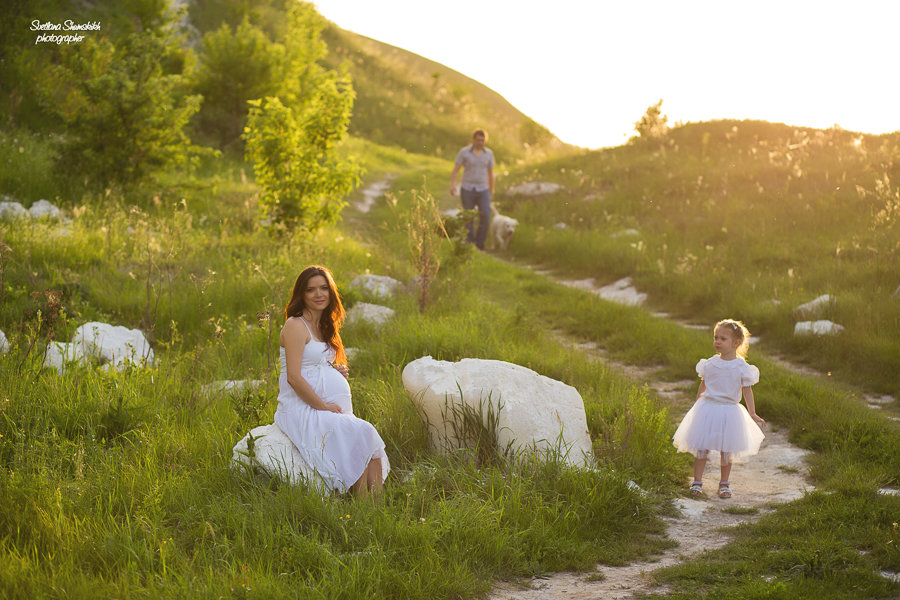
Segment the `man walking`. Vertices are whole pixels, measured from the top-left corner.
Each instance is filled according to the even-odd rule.
[[[469,233],[467,241],[475,244],[478,249],[484,249],[491,217],[491,201],[494,189],[494,157],[492,151],[485,147],[487,136],[484,130],[478,128],[473,134],[472,143],[459,151],[450,178],[450,195],[455,196],[457,191],[456,178],[460,168],[464,169],[459,192],[464,210],[471,210],[477,207],[479,211],[479,225],[476,233],[472,222],[468,224]]]

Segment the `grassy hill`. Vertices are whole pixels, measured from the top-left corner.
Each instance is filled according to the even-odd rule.
[[[629,275],[640,289],[649,293],[651,306],[706,325],[728,316],[743,319],[768,348],[876,392],[900,394],[900,230],[900,134],[874,136],[833,129],[818,130],[754,121],[722,121],[684,125],[659,138],[514,169],[501,185],[497,200],[504,211],[522,222],[510,249],[511,255],[531,263],[540,263],[576,278],[595,277],[601,285]],[[794,337],[793,330],[796,321],[829,319],[847,328],[836,337]],[[557,182],[565,187],[555,194],[531,197],[503,192],[528,180]],[[797,306],[829,293],[835,300],[816,315],[797,315]]]
[[[395,145],[413,152],[453,159],[457,151],[470,140],[472,131],[480,126],[489,132],[489,146],[495,150],[498,160],[508,163],[551,156],[574,148],[561,142],[547,129],[520,112],[499,94],[474,80],[440,64],[399,48],[344,30],[332,25],[324,33],[330,52],[327,62],[334,66],[348,64],[357,96],[350,128],[351,133],[380,144]]]

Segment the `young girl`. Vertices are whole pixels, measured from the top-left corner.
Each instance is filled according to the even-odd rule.
[[[689,489],[692,495],[702,496],[702,477],[710,450],[720,451],[721,455],[721,476],[718,493],[720,498],[730,498],[729,477],[733,460],[757,453],[764,436],[760,428],[766,422],[757,415],[751,386],[759,381],[759,370],[746,362],[745,358],[749,345],[749,333],[742,322],[728,319],[717,323],[714,330],[714,345],[717,355],[697,362],[696,371],[702,379],[694,406],[687,413],[673,436],[673,442],[679,451],[689,452],[695,456],[693,481]],[[740,405],[742,395],[747,408]]]

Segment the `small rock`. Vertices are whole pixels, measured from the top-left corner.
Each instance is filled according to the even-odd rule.
[[[565,188],[559,184],[550,182],[526,182],[507,189],[506,193],[510,195],[520,195],[533,196],[554,193]]]
[[[569,226],[564,222],[558,222],[553,225],[554,230],[555,229],[565,229]]]
[[[383,325],[394,316],[395,311],[388,307],[367,303],[359,302],[352,307],[348,312],[346,320],[348,324],[356,323],[362,321],[377,326]]]
[[[45,199],[40,199],[31,206],[29,213],[32,218],[41,218],[46,217],[52,219],[59,219],[61,215],[60,209]]]
[[[344,351],[348,361],[352,360],[361,354],[362,350],[358,348],[352,347],[345,347]]]
[[[219,380],[201,387],[201,393],[205,396],[210,396],[223,393],[228,393],[237,395],[247,390],[252,390],[264,386],[265,382],[262,380]]]
[[[606,286],[598,288],[595,291],[599,296],[607,300],[631,306],[638,306],[642,304],[647,300],[647,293],[638,292],[633,285],[631,277],[626,277]]]
[[[11,219],[26,218],[29,216],[29,212],[24,207],[21,203],[14,201],[4,201],[0,203],[0,219]]]
[[[794,313],[800,316],[818,316],[828,306],[834,303],[834,297],[829,294],[824,294],[811,301],[796,307]]]
[[[828,320],[819,320],[815,321],[804,321],[796,323],[794,329],[794,336],[811,335],[817,335],[821,336],[828,335],[836,335],[844,330],[843,326],[832,322]]]
[[[6,354],[9,350],[9,345],[8,340],[4,332],[0,329],[0,354]]]
[[[611,238],[616,239],[623,237],[628,237],[639,236],[640,232],[636,229],[630,228],[631,229],[626,229],[615,233],[611,235]]]
[[[352,280],[350,287],[359,289],[377,298],[390,298],[399,290],[403,290],[403,284],[399,281],[388,276],[384,276],[368,274],[361,274]]]
[[[77,328],[71,342],[80,345],[85,355],[95,357],[103,362],[110,363],[116,370],[120,370],[131,364],[138,364],[143,363],[150,364],[154,363],[154,353],[148,342],[140,330],[134,329],[97,322],[89,322]]]

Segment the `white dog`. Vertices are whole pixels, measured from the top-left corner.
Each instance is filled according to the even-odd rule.
[[[488,247],[492,249],[498,246],[502,249],[506,250],[518,224],[517,219],[502,215],[497,210],[492,203],[491,207],[493,215],[490,224],[487,243]]]

